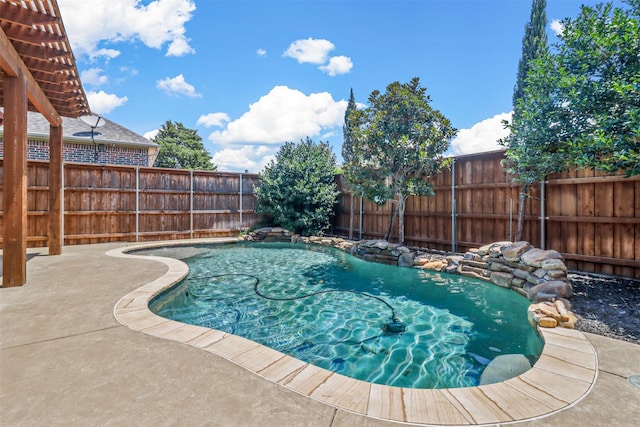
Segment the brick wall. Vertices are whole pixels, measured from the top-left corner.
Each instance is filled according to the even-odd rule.
[[[140,166],[148,166],[148,154],[147,149],[130,148],[101,144],[99,145],[87,144],[63,143],[63,162],[106,164]],[[49,145],[48,141],[28,140],[27,148],[28,152],[27,156],[29,160],[49,160]],[[4,157],[4,145],[2,139],[0,139],[0,157]]]

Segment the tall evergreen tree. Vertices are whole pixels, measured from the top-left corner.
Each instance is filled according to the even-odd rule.
[[[350,90],[350,95],[344,118],[343,133],[344,142],[343,143],[341,153],[345,164],[346,163],[352,160],[353,154],[353,145],[352,134],[353,124],[349,117],[352,111],[354,111],[357,107],[354,96],[353,89]]]
[[[547,54],[548,50],[548,40],[546,30],[547,21],[546,14],[546,0],[533,0],[530,18],[529,22],[525,25],[525,33],[522,42],[522,55],[518,64],[518,72],[514,89],[513,98],[513,108],[517,108],[518,100],[524,96],[525,80],[533,60]]]
[[[547,20],[546,15],[546,0],[533,0],[532,5],[530,19],[525,28],[525,32],[522,43],[522,54],[518,66],[518,72],[514,89],[513,100],[512,135],[520,133],[513,130],[525,126],[526,122],[521,116],[518,106],[524,96],[527,83],[527,75],[535,60],[548,55],[548,41],[546,31]],[[518,201],[518,215],[517,226],[514,240],[518,241],[522,239],[526,206],[526,202],[531,184],[536,182],[537,174],[531,174],[528,164],[519,169],[517,164],[507,159],[507,165],[514,174],[514,179],[521,184]],[[511,158],[509,151],[526,151],[527,142],[524,138],[509,137],[503,142],[508,148],[507,157]]]
[[[343,159],[343,163],[346,164],[353,161],[353,139],[352,134],[354,125],[352,121],[349,117],[352,111],[356,110],[357,106],[355,100],[353,89],[351,89],[348,104],[345,112],[343,130],[343,137],[344,139],[341,152]],[[353,239],[353,229],[355,202],[354,193],[356,190],[355,180],[346,173],[343,172],[343,176],[349,185],[350,189],[350,208],[349,231],[349,238]]]
[[[211,157],[196,130],[186,128],[182,123],[167,120],[153,140],[160,145],[160,151],[153,166],[157,167],[181,169],[208,170],[216,170],[217,167],[211,162]]]

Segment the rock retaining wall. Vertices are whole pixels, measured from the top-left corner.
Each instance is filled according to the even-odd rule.
[[[526,241],[514,242],[496,242],[469,251],[462,255],[428,251],[408,247],[379,240],[364,240],[356,242],[334,237],[303,237],[278,227],[257,229],[244,237],[245,240],[254,241],[293,242],[329,246],[337,248],[364,260],[392,265],[459,274],[490,282],[498,286],[510,289],[534,302],[529,308],[529,320],[541,327],[554,327],[559,326],[574,328],[577,319],[569,310],[571,305],[568,300],[573,294],[572,288],[567,278],[567,269],[561,254],[554,250],[544,250],[535,248]]]

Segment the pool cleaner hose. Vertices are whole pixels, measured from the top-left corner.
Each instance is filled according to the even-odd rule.
[[[233,276],[248,277],[253,279],[254,283],[253,287],[255,294],[264,299],[275,301],[290,301],[303,299],[323,294],[332,293],[350,293],[377,300],[389,308],[391,312],[390,321],[381,326],[384,334],[400,334],[406,331],[407,325],[398,318],[394,307],[381,297],[358,291],[347,290],[329,289],[298,296],[288,297],[272,297],[261,292],[259,288],[260,282],[259,278],[251,274],[233,273],[228,274],[214,275],[194,278],[198,280],[218,278]],[[367,341],[378,336],[375,336],[362,341]]]

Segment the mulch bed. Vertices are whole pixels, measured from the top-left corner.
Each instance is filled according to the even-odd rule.
[[[574,295],[571,299],[572,310],[579,318],[577,329],[583,331],[630,342],[640,345],[640,280],[627,278],[573,272],[568,275],[569,280],[573,287]]]

